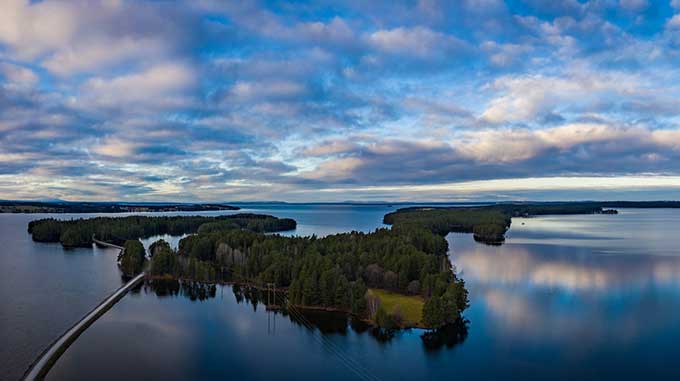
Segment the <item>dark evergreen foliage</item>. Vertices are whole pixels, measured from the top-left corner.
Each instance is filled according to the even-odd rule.
[[[33,240],[40,242],[61,242],[64,247],[91,247],[93,236],[100,240],[120,244],[127,240],[166,234],[175,235],[180,235],[197,232],[201,228],[207,231],[217,231],[227,229],[241,228],[259,232],[274,232],[295,229],[296,223],[293,219],[282,219],[271,216],[251,214],[237,214],[233,215],[212,217],[196,216],[131,216],[119,218],[109,217],[100,217],[87,219],[59,220],[51,218],[31,221],[27,230],[32,234]]]
[[[126,276],[133,276],[141,272],[143,268],[145,260],[145,250],[142,244],[139,240],[129,240],[124,243],[123,249],[120,253],[118,259],[121,270]]]
[[[445,255],[447,248],[446,240],[424,228],[406,224],[394,229],[378,229],[371,233],[353,232],[327,236],[323,238],[311,237],[284,237],[277,235],[268,235],[242,230],[226,230],[215,232],[202,232],[185,238],[180,241],[178,253],[179,267],[175,275],[192,279],[189,266],[205,265],[210,267],[218,279],[264,284],[272,283],[278,288],[288,288],[288,301],[295,305],[343,310],[367,317],[366,286],[385,289],[401,293],[420,294],[428,298],[444,298],[447,302],[443,321],[454,321],[467,306],[467,293],[464,289],[464,283],[456,277]],[[386,328],[399,324],[399,317],[389,315],[384,322]],[[458,292],[455,297],[444,296],[453,293],[450,289]]]
[[[396,229],[415,226],[427,229],[438,235],[445,235],[451,232],[473,233],[475,240],[490,244],[498,244],[504,241],[504,236],[511,223],[511,217],[545,215],[590,214],[607,213],[613,213],[602,209],[603,205],[616,205],[616,203],[607,203],[586,202],[582,203],[532,203],[498,204],[476,207],[419,207],[403,208],[384,216],[383,223],[391,225]],[[420,245],[430,245],[431,243],[425,242]],[[649,207],[653,207],[654,203],[649,203]]]

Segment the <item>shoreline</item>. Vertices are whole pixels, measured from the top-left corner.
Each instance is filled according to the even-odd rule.
[[[284,292],[287,296],[288,288],[270,288],[253,283],[236,281],[222,281],[208,282],[195,280],[188,278],[178,278],[173,276],[163,275],[162,276],[145,274],[144,280],[179,281],[195,282],[207,284],[219,285],[238,286],[252,288],[261,291],[269,291],[273,290],[277,292]],[[362,322],[369,324],[371,327],[380,328],[370,319],[362,318],[353,313],[349,310],[335,307],[303,305],[294,305],[291,307],[302,310],[315,311],[334,313],[342,313],[357,319]],[[398,330],[416,329],[431,330],[434,328],[427,327],[419,323],[414,323],[408,322],[411,324],[403,324],[396,328]],[[276,311],[284,311],[288,308],[277,304],[268,304],[262,301],[262,303],[267,310]]]

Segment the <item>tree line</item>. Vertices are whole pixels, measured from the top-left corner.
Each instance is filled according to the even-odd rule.
[[[525,217],[543,215],[563,215],[612,213],[616,211],[603,211],[603,206],[620,205],[615,203],[581,202],[568,202],[556,203],[510,203],[473,207],[412,207],[399,209],[384,216],[383,222],[396,228],[403,226],[414,226],[423,227],[439,235],[443,236],[451,232],[473,233],[475,240],[489,244],[498,244],[504,241],[506,233],[510,226],[512,217]],[[648,203],[649,208],[656,204]]]
[[[50,202],[28,201],[0,201],[0,213],[109,213],[152,212],[205,211],[228,210],[237,210],[241,208],[224,204],[210,204],[158,203],[121,203],[99,202],[68,202],[64,201]]]
[[[289,303],[299,306],[347,311],[379,322],[392,322],[391,317],[375,316],[379,311],[369,311],[366,296],[368,288],[381,288],[404,294],[420,295],[428,299],[423,319],[429,327],[440,327],[460,318],[462,312],[468,305],[468,294],[463,281],[456,276],[446,256],[447,244],[444,238],[422,227],[408,225],[366,233],[356,231],[323,237],[285,237],[277,235],[267,235],[242,229],[216,230],[200,228],[198,233],[181,239],[177,253],[164,241],[153,245],[150,267],[151,275],[159,277],[169,276],[200,281],[232,281],[263,285],[271,283],[277,288],[287,289]]]
[[[91,247],[93,236],[100,240],[122,245],[125,241],[165,234],[178,235],[195,233],[202,227],[205,231],[238,228],[261,232],[272,232],[296,229],[296,220],[263,215],[241,213],[232,215],[212,217],[200,216],[139,216],[115,217],[100,217],[84,219],[61,220],[50,218],[31,221],[28,226],[28,231],[32,236],[33,240],[39,242],[59,242],[65,247]]]
[[[446,256],[448,246],[436,223],[415,218],[408,223],[397,224],[389,229],[378,229],[371,233],[351,232],[323,237],[287,237],[262,233],[295,227],[295,220],[256,215],[241,214],[221,217],[162,217],[132,216],[121,218],[100,217],[91,219],[65,220],[46,219],[30,222],[29,229],[35,241],[60,242],[65,246],[87,246],[92,244],[92,237],[125,245],[118,262],[125,275],[135,275],[146,266],[144,253],[139,238],[165,234],[178,235],[193,233],[181,240],[177,252],[165,241],[156,241],[149,249],[148,273],[153,277],[176,278],[202,282],[233,281],[256,285],[273,284],[276,288],[288,290],[288,300],[294,305],[351,312],[359,316],[372,319],[381,325],[392,326],[399,317],[386,315],[384,310],[368,308],[366,295],[368,288],[380,288],[404,294],[419,295],[427,299],[422,318],[428,327],[437,328],[460,319],[462,311],[468,306],[468,294],[463,281],[457,277]]]

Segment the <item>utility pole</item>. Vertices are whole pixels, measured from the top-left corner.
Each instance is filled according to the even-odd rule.
[[[267,291],[268,301],[268,305],[272,305],[271,301],[272,301],[273,298],[273,305],[275,305],[276,301],[276,297],[275,284],[273,283],[267,283]],[[270,296],[271,294],[271,298]]]
[[[275,320],[276,318],[276,312],[271,308],[276,302],[276,292],[274,283],[269,282],[267,285],[267,306],[268,312],[267,310],[268,320],[268,334],[272,335],[275,334],[276,324]],[[274,312],[274,317],[273,328],[272,330],[270,312]],[[271,304],[272,300],[274,304]]]

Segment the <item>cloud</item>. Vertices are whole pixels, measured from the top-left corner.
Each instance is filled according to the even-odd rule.
[[[51,49],[57,49],[67,44],[75,34],[76,30],[77,17],[75,5],[65,3],[61,4],[52,2],[46,2],[32,3],[27,0],[9,0],[3,5],[4,10],[0,15],[0,42],[11,46],[21,58],[33,58]]]
[[[18,59],[38,60],[48,71],[61,76],[68,76],[84,72],[98,73],[117,64],[129,63],[153,62],[174,56],[187,47],[185,37],[197,32],[191,31],[180,34],[177,29],[195,23],[193,16],[187,12],[182,16],[177,15],[174,10],[160,3],[137,3],[125,1],[78,1],[70,2],[10,0],[0,18],[0,44],[7,45]]]
[[[460,147],[461,152],[467,157],[486,162],[515,162],[534,158],[542,152],[551,151],[558,155],[579,146],[606,143],[608,149],[612,150],[616,148],[633,148],[631,144],[643,147],[648,144],[663,146],[667,144],[665,139],[660,139],[656,136],[675,135],[679,131],[657,131],[651,132],[643,128],[614,127],[601,124],[568,124],[558,127],[534,131],[526,129],[514,129],[486,130],[464,134],[466,143]]]
[[[165,55],[167,49],[162,42],[156,39],[150,39],[146,38],[136,39],[125,37],[125,38],[110,40],[98,40],[81,44],[80,45],[60,50],[49,56],[44,62],[44,67],[55,74],[62,75],[68,75],[75,73],[96,69],[100,69],[106,65],[117,62],[123,62],[131,59],[143,57],[157,57]]]
[[[680,14],[676,14],[671,18],[669,19],[666,25],[668,29],[680,29]]]
[[[329,140],[321,143],[304,149],[302,153],[307,156],[313,156],[318,157],[323,156],[327,156],[349,152],[352,152],[361,148],[353,142],[342,140]]]
[[[262,82],[238,81],[233,85],[228,94],[228,98],[243,101],[256,99],[261,100],[265,98],[271,98],[276,99],[300,96],[306,93],[306,87],[302,84],[292,81],[272,81]]]
[[[101,155],[117,158],[121,158],[132,157],[134,152],[138,145],[130,141],[126,141],[116,138],[109,138],[104,141],[100,143],[95,145],[93,151]]]
[[[38,82],[39,78],[33,71],[27,68],[21,66],[5,63],[0,63],[0,76],[4,77],[5,83],[13,86],[26,87],[31,87]]]
[[[485,41],[481,46],[482,49],[488,52],[490,61],[494,66],[505,67],[510,66],[516,63],[524,55],[532,51],[533,47],[529,45],[515,44],[499,44],[493,41]]]
[[[651,176],[668,179],[680,174],[679,134],[680,82],[675,65],[680,53],[673,8],[639,1],[556,2],[534,1],[384,1],[304,4],[251,1],[230,2],[206,0],[167,3],[115,0],[58,2],[8,0],[0,16],[0,194],[8,198],[36,196],[69,198],[114,199],[125,197],[153,200],[293,199],[300,200],[347,197],[341,192],[351,189],[354,198],[476,197],[474,186],[491,198],[587,195],[586,188],[569,188],[567,178],[600,189],[590,178],[627,179],[602,195],[627,193],[634,181],[652,183]],[[672,181],[630,195],[672,195]],[[535,188],[516,188],[523,180]]]
[[[385,29],[374,32],[368,36],[368,41],[372,46],[381,51],[392,54],[397,54],[409,57],[413,56],[419,58],[425,59],[437,56],[450,54],[463,49],[465,44],[460,40],[452,36],[443,34],[421,26],[410,28],[397,28],[386,30]]]
[[[93,104],[98,106],[109,107],[152,105],[174,107],[179,106],[172,97],[192,87],[196,81],[196,75],[190,66],[173,63],[168,63],[152,67],[141,72],[127,74],[110,78],[96,77],[90,79],[81,86],[80,97],[85,104]]]
[[[546,76],[540,75],[518,76],[506,76],[496,79],[489,88],[501,94],[491,99],[481,116],[484,120],[494,123],[529,121],[535,118],[562,112],[568,112],[574,109],[583,111],[601,105],[601,99],[610,99],[616,95],[624,95],[636,93],[639,87],[637,76],[617,73],[605,74],[591,72],[577,73],[566,76]]]
[[[356,34],[346,22],[341,18],[336,16],[331,21],[327,23],[316,21],[297,24],[291,34],[290,38],[301,39],[323,45],[333,45],[343,47],[349,47],[356,42]]]
[[[620,3],[621,7],[628,11],[634,12],[638,12],[642,11],[647,8],[649,4],[647,0],[620,0]]]
[[[301,174],[307,178],[347,184],[394,184],[451,182],[483,179],[563,175],[571,175],[575,172],[585,175],[605,175],[639,173],[674,173],[680,168],[675,164],[680,155],[677,139],[680,135],[680,130],[649,130],[643,127],[618,127],[601,124],[569,124],[540,130],[520,129],[496,129],[470,130],[456,135],[447,142],[424,141],[410,142],[401,140],[357,139],[346,141],[329,141],[307,148],[304,152],[320,158],[329,158],[319,163],[314,169]]]

